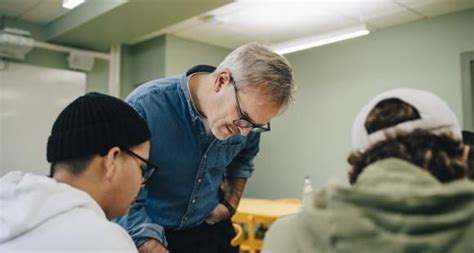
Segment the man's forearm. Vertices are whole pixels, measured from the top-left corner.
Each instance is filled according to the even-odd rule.
[[[233,178],[228,181],[228,189],[225,189],[225,193],[224,196],[227,201],[236,209],[237,209],[240,200],[244,190],[246,184],[247,178]]]

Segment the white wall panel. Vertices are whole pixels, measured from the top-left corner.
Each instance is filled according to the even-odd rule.
[[[41,67],[30,65],[8,62],[3,69],[0,69],[0,177],[9,171],[20,170],[43,174],[49,174],[49,165],[46,160],[46,151],[47,139],[50,133],[53,122],[64,107],[77,97],[85,93],[86,87],[86,74],[81,72]]]

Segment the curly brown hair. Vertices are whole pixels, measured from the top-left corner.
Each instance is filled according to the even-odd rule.
[[[362,153],[356,152],[350,154],[348,161],[352,168],[349,174],[349,180],[351,184],[355,183],[358,177],[369,164],[388,158],[399,158],[410,162],[429,172],[441,182],[445,183],[458,179],[466,177],[467,173],[467,168],[461,161],[463,150],[463,144],[448,135],[435,135],[426,130],[415,130],[414,132],[406,133],[400,132],[391,136],[387,136],[387,140],[375,144],[366,151]],[[410,105],[398,99],[387,99],[378,103],[375,107],[369,114],[366,121],[365,126],[369,134],[395,125],[403,122],[420,118],[418,111]]]

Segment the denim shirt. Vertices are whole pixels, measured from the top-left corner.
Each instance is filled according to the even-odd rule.
[[[137,247],[151,238],[156,239],[166,245],[164,230],[181,230],[202,224],[218,204],[218,190],[223,177],[233,178],[238,177],[249,178],[253,171],[253,160],[259,149],[260,134],[251,132],[248,136],[237,135],[222,141],[207,133],[192,103],[187,83],[187,75],[183,75],[150,81],[140,86],[129,95],[127,100],[147,122],[152,134],[151,136],[150,161],[159,166],[145,186],[140,190],[136,201],[129,210],[128,214],[115,220],[129,232]]]

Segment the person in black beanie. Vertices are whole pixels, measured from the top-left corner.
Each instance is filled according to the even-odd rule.
[[[469,168],[468,177],[472,180],[474,180],[474,132],[463,130],[462,132],[464,145],[465,144],[469,146],[468,165],[469,163],[468,170]]]
[[[2,209],[0,215],[0,252],[31,251],[79,251],[138,252],[132,241],[124,229],[108,220],[124,214],[135,199],[142,184],[148,179],[156,167],[148,162],[150,132],[146,123],[132,107],[118,98],[98,93],[89,93],[76,99],[61,112],[54,123],[47,144],[47,159],[51,164],[50,178],[16,171],[9,173],[0,179],[0,205]]]

